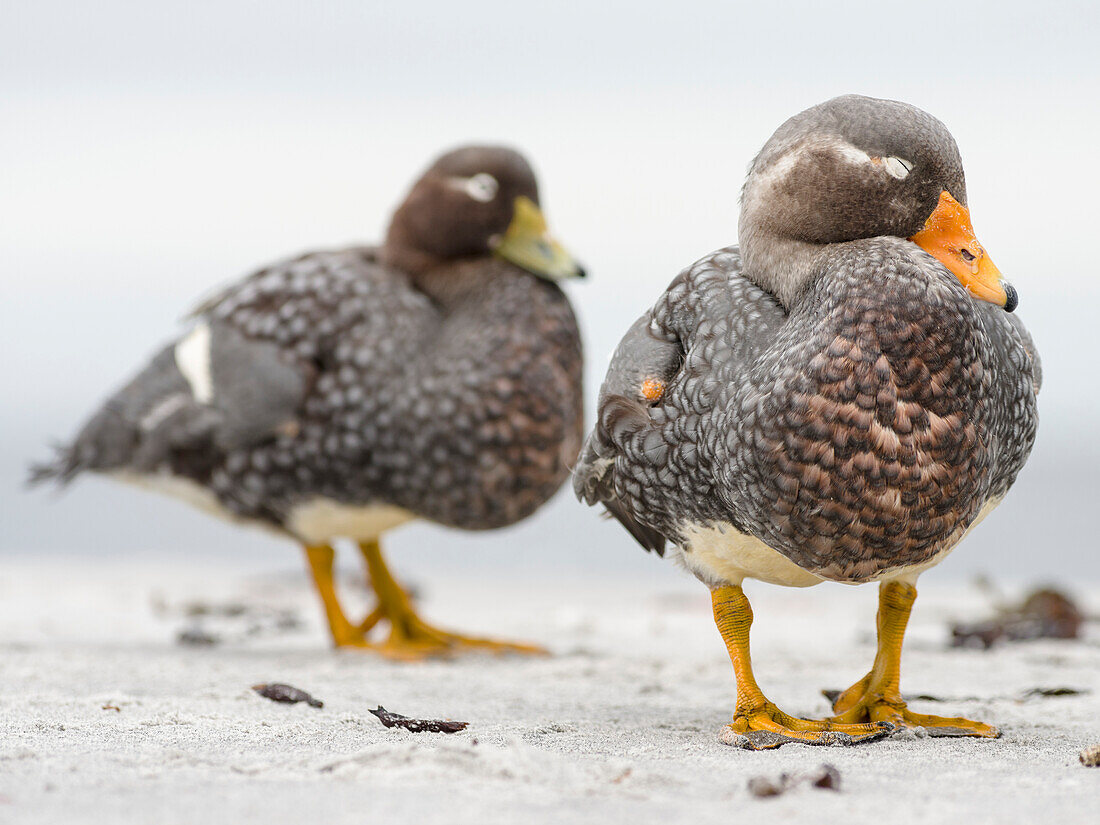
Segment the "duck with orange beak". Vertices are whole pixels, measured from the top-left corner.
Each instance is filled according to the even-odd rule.
[[[584,502],[603,505],[647,550],[673,553],[712,593],[714,617],[736,674],[737,702],[725,740],[754,750],[786,744],[853,744],[917,726],[934,735],[996,737],[999,729],[974,720],[918,714],[907,707],[899,688],[901,646],[920,574],[938,563],[1006,495],[1035,441],[1040,365],[1031,337],[1013,312],[1019,300],[973,235],[959,150],[945,125],[920,109],[895,101],[847,95],[813,107],[781,125],[754,161],[743,191],[738,245],[722,249],[686,268],[619,344],[601,391],[596,422],[574,474],[575,491]],[[880,584],[877,652],[870,672],[837,698],[830,719],[804,719],[777,709],[756,683],[748,650],[752,611],[741,585],[747,579],[800,588],[826,581]]]

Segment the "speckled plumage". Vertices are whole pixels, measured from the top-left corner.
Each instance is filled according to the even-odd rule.
[[[588,504],[603,504],[645,547],[662,553],[667,540],[681,549],[686,564],[713,586],[724,583],[693,565],[691,534],[702,526],[751,536],[818,578],[852,583],[885,578],[933,563],[962,537],[984,506],[1004,497],[1035,441],[1040,366],[1033,343],[1020,320],[997,307],[974,299],[941,263],[909,241],[883,233],[882,217],[866,213],[877,201],[852,199],[839,237],[812,238],[814,209],[832,215],[826,201],[845,188],[825,172],[867,175],[876,193],[895,185],[841,154],[821,153],[820,145],[840,144],[850,156],[858,152],[850,142],[869,131],[857,118],[868,98],[834,101],[826,119],[809,111],[793,129],[784,126],[758,159],[753,173],[765,177],[784,150],[808,145],[814,174],[798,175],[800,157],[786,164],[793,171],[760,196],[747,184],[746,196],[762,214],[742,223],[743,234],[758,245],[759,271],[745,271],[738,246],[714,252],[683,271],[649,312],[630,329],[612,360],[598,403],[596,428],[587,440],[574,480],[576,494]],[[943,127],[923,113],[916,119],[923,146],[943,147],[935,162],[914,170],[916,217],[898,217],[899,226],[924,223],[923,204],[949,184],[966,197],[957,150]],[[652,376],[665,388],[655,402],[641,392],[642,382]],[[845,106],[852,115],[852,134],[835,134]],[[779,213],[779,208],[805,210],[798,217]],[[781,298],[757,284],[774,284]],[[936,186],[915,180],[923,172]]]
[[[538,200],[531,170],[517,153],[473,148],[447,155],[425,178],[412,192],[402,213],[424,243],[401,247],[411,233],[397,218],[386,246],[312,253],[267,267],[225,290],[199,308],[194,322],[210,352],[210,399],[180,370],[180,346],[174,343],[104,406],[44,474],[68,479],[85,469],[148,479],[170,477],[191,481],[229,514],[294,533],[292,517],[297,507],[318,500],[365,507],[385,506],[452,527],[481,530],[510,524],[532,513],[560,487],[578,450],[582,433],[581,344],[570,304],[558,286],[490,253],[487,243],[508,225],[515,193]],[[504,206],[471,202],[453,182],[480,170],[497,172]],[[308,541],[337,537],[298,536]]]
[[[830,580],[861,581],[930,559],[973,520],[984,501],[1003,496],[1024,462],[1035,434],[1035,389],[1039,378],[1030,337],[1015,317],[976,302],[929,258],[926,267],[897,257],[891,239],[860,241],[858,261],[871,272],[844,267],[818,283],[805,310],[788,317],[776,300],[742,276],[737,246],[715,252],[685,270],[624,341],[613,360],[598,406],[599,419],[574,478],[578,492],[587,503],[607,502],[653,533],[652,550],[681,541],[683,524],[727,523],[762,540],[803,568]],[[662,376],[668,386],[657,405],[615,391],[615,382],[639,387],[642,373]],[[639,346],[664,355],[641,370],[631,359]],[[883,280],[892,285],[889,304],[878,299]]]

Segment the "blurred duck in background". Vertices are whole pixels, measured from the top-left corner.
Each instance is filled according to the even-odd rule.
[[[896,727],[922,727],[933,735],[998,736],[998,729],[980,722],[918,714],[908,710],[899,689],[900,653],[919,574],[937,564],[1004,497],[1030,453],[1036,432],[1040,363],[1028,331],[1012,312],[1018,299],[973,235],[959,150],[944,124],[917,108],[893,101],[846,95],[813,107],[782,124],[755,159],[742,193],[739,245],[719,250],[682,271],[652,309],[634,324],[617,349],[599,397],[596,428],[588,438],[575,475],[575,491],[584,502],[603,505],[646,548],[663,554],[666,547],[712,591],[714,616],[736,671],[738,704],[726,738],[748,748],[769,748],[791,741],[815,744],[849,743],[875,738]],[[766,698],[753,676],[748,646],[752,612],[741,586],[745,578],[800,588],[826,581],[880,584],[877,655],[869,673],[836,699],[831,719],[809,720],[786,715]]]
[[[368,649],[393,658],[418,658],[472,650],[539,652],[539,647],[474,638],[438,629],[424,621],[383,561],[378,539],[384,531],[417,518],[471,531],[508,526],[533,513],[560,487],[577,455],[583,432],[581,342],[573,312],[557,281],[585,274],[547,231],[533,171],[521,154],[503,147],[467,146],[442,155],[418,180],[394,214],[383,245],[310,253],[263,269],[222,291],[196,310],[189,331],[161,351],[131,382],[107,400],[69,445],[61,447],[53,461],[32,470],[32,480],[68,482],[87,470],[166,492],[232,521],[266,527],[303,544],[335,645]],[[334,590],[332,540],[345,536],[358,542],[378,603],[361,622],[347,618]],[[371,631],[388,624],[388,635],[380,639]]]

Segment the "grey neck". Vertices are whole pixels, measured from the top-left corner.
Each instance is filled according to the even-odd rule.
[[[739,232],[739,241],[743,263],[742,274],[751,281],[774,296],[789,312],[807,290],[814,278],[821,270],[821,261],[828,251],[826,246],[784,237],[770,231],[759,222],[742,220]]]

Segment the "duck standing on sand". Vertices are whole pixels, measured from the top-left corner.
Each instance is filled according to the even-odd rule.
[[[383,246],[310,253],[266,268],[233,285],[199,308],[190,331],[160,352],[136,378],[107,401],[72,442],[31,478],[67,481],[90,470],[175,494],[224,517],[273,529],[303,544],[335,643],[402,658],[476,650],[536,652],[538,648],[467,637],[434,628],[422,620],[384,563],[377,539],[385,530],[416,518],[471,531],[507,526],[531,514],[555,492],[568,475],[582,437],[582,349],[573,311],[555,281],[585,273],[547,233],[534,174],[523,156],[505,147],[468,146],[442,155],[415,184],[394,215]],[[359,541],[378,605],[361,623],[347,619],[334,589],[332,540],[339,536]],[[383,620],[390,624],[389,638],[375,642],[367,636]]]
[[[898,687],[902,642],[920,573],[937,564],[1005,495],[1032,449],[1041,366],[1029,333],[1012,313],[1018,298],[973,236],[959,151],[949,131],[931,115],[900,102],[845,95],[814,107],[784,122],[755,159],[742,193],[739,244],[707,256],[680,273],[655,306],[628,331],[616,352],[599,396],[597,421],[575,473],[575,491],[587,504],[602,504],[646,548],[663,554],[666,545],[711,590],[715,621],[729,651],[737,678],[737,706],[726,739],[754,750],[793,741],[814,744],[848,743],[877,738],[895,727],[924,727],[931,735],[999,736],[996,728],[976,721],[917,714],[907,709]],[[752,611],[741,587],[746,578],[799,588],[823,582],[880,582],[877,653],[871,672],[836,699],[833,718],[807,721],[784,713],[765,697],[753,676],[748,648]]]

